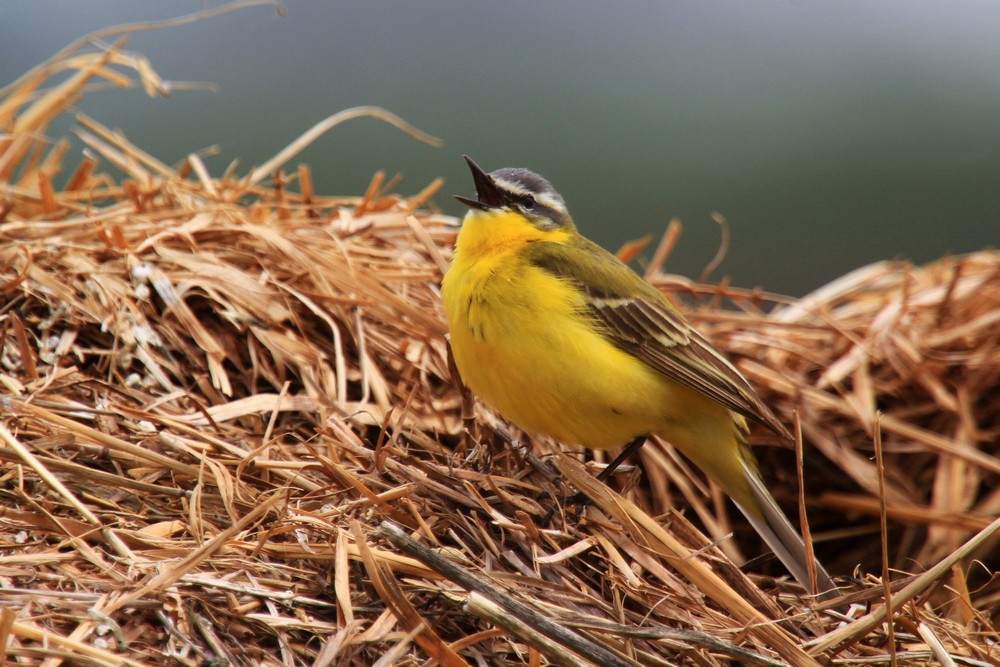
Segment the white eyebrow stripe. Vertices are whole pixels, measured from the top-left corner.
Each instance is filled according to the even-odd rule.
[[[538,202],[544,206],[562,212],[567,212],[564,202],[559,198],[550,196],[549,193],[536,193],[535,197]]]
[[[568,212],[564,202],[558,194],[547,192],[534,191],[524,187],[521,183],[494,176],[494,181],[499,188],[518,196],[525,196],[530,195],[541,205],[564,214]]]
[[[493,178],[495,183],[503,190],[519,195],[533,195],[538,194],[529,191],[520,183],[494,176]]]

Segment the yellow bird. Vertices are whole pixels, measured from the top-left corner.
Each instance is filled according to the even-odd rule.
[[[788,432],[739,371],[705,340],[659,292],[611,254],[579,234],[563,200],[546,179],[526,169],[506,168],[487,173],[466,156],[477,190],[477,198],[456,197],[470,208],[457,239],[453,262],[443,280],[442,293],[454,361],[465,384],[484,401],[523,430],[549,436],[564,443],[602,450],[632,442],[626,452],[633,452],[653,433],[671,443],[718,484],[733,500],[789,571],[809,591],[811,587],[803,542],[764,485],[747,442],[747,416],[789,440]],[[816,584],[820,592],[835,588],[826,571],[816,562]]]

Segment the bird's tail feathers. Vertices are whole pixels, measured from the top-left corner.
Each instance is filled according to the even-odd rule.
[[[752,466],[744,462],[743,468],[759,512],[755,512],[739,503],[737,505],[757,532],[794,577],[808,592],[812,590],[804,543],[799,533],[792,525],[777,504]],[[837,597],[836,588],[830,576],[820,563],[814,559],[816,583],[819,593],[819,601]]]

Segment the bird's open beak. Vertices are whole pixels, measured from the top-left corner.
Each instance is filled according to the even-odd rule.
[[[477,193],[477,199],[473,199],[456,195],[456,199],[469,207],[481,210],[487,210],[503,206],[505,202],[502,192],[498,189],[492,178],[484,171],[467,155],[462,155],[471,170]]]

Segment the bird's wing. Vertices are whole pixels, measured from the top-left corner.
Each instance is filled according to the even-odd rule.
[[[763,424],[778,434],[791,440],[790,434],[769,408],[759,398],[742,374],[687,322],[685,318],[653,287],[607,251],[582,238],[569,244],[541,242],[531,244],[526,250],[530,263],[577,286],[582,292],[589,313],[603,329],[602,333],[616,346],[631,353],[662,374],[745,416]]]

